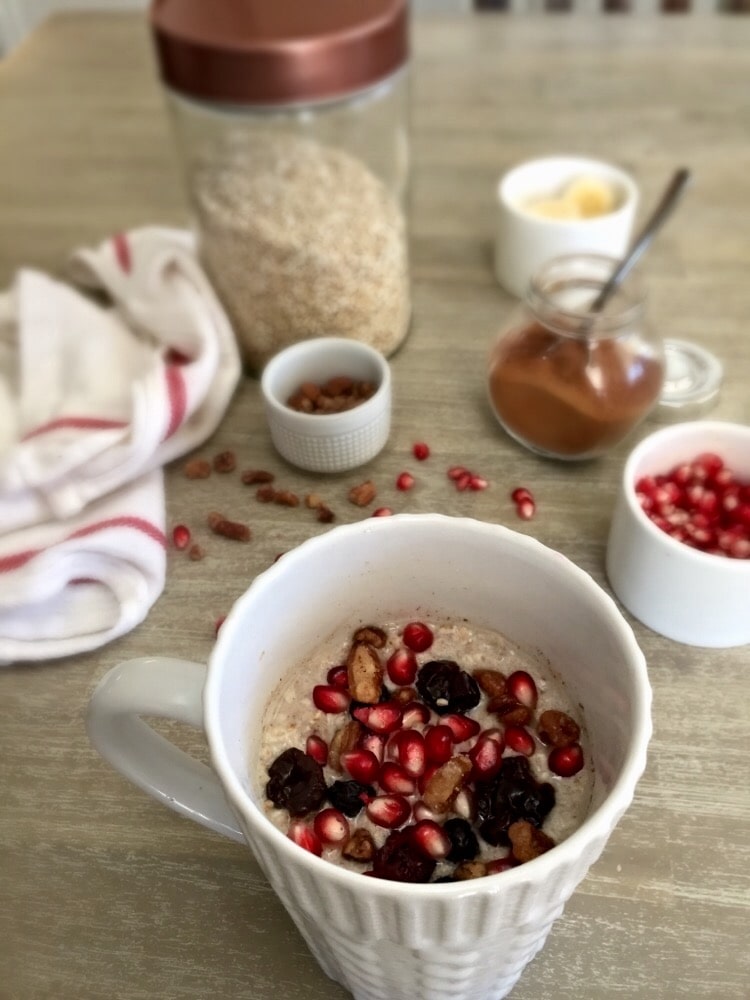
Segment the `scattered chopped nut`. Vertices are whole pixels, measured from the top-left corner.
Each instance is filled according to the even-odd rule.
[[[350,693],[355,700],[369,704],[376,704],[381,696],[384,673],[384,668],[374,648],[367,643],[355,641],[352,645],[347,658],[348,684]]]
[[[214,530],[215,526],[225,519],[224,515],[215,511],[213,511],[208,514],[207,519],[207,523],[210,529]]]
[[[342,856],[350,860],[363,861],[370,861],[374,857],[375,851],[375,845],[372,837],[368,831],[363,828],[357,828],[342,849]]]
[[[539,738],[546,744],[558,748],[566,747],[580,740],[580,728],[573,718],[565,713],[555,709],[548,709],[541,714],[538,725]]]
[[[358,629],[353,636],[353,641],[358,642],[365,642],[377,649],[383,648],[387,641],[387,636],[384,630],[377,626],[365,626]]]
[[[417,690],[412,687],[398,687],[393,690],[393,699],[400,704],[405,705],[412,701],[417,700],[419,696]]]
[[[554,847],[555,843],[550,837],[527,820],[518,820],[510,825],[508,829],[508,836],[511,842],[513,857],[520,862],[526,862],[539,856]]]
[[[256,492],[256,498],[261,502],[267,503],[274,501],[276,495],[276,491],[273,486],[267,485],[263,485],[258,488]]]
[[[251,529],[245,524],[230,520],[213,511],[208,517],[208,524],[211,530],[216,534],[229,539],[239,541],[246,542],[250,540],[252,536]]]
[[[497,715],[504,724],[524,726],[531,720],[533,713],[531,709],[509,696],[491,698],[487,705],[487,710],[491,713]]]
[[[315,493],[310,493],[305,496],[305,506],[311,509],[316,509],[323,505],[323,501],[319,494]]]
[[[446,812],[472,771],[472,762],[466,757],[458,756],[452,758],[438,768],[429,779],[424,789],[423,800],[426,806],[433,811],[440,813]]]
[[[364,730],[362,725],[357,720],[352,720],[336,730],[330,742],[328,764],[335,772],[341,772],[342,768],[340,763],[341,755],[355,748]]]
[[[329,523],[336,519],[333,511],[322,503],[317,509],[317,520],[322,523]]]
[[[348,495],[350,502],[358,506],[363,507],[369,505],[376,496],[376,488],[373,482],[369,480],[351,488]]]
[[[274,482],[274,474],[265,470],[259,469],[246,469],[241,474],[241,480],[244,485],[251,485]]]
[[[482,861],[467,861],[456,866],[453,873],[453,877],[458,880],[470,880],[483,877],[487,874],[487,867]]]
[[[302,412],[314,414],[336,413],[351,409],[368,399],[374,394],[376,387],[371,383],[364,381],[358,381],[346,375],[337,375],[321,385],[311,382],[303,382],[287,401],[287,405],[291,408]]]
[[[232,472],[236,467],[236,457],[234,452],[229,449],[216,455],[213,460],[213,467],[216,472],[224,474]]]
[[[472,671],[472,675],[479,685],[480,688],[491,698],[502,697],[506,695],[507,678],[501,671],[489,669],[477,669]]]
[[[190,548],[188,552],[189,559],[193,561],[198,561],[202,560],[205,556],[205,551],[203,547],[195,542]]]
[[[183,471],[187,479],[204,479],[210,477],[211,473],[211,466],[208,460],[196,458],[188,461],[184,466]]]
[[[295,507],[299,505],[299,498],[296,494],[289,490],[277,490],[273,498],[274,502],[282,506]]]

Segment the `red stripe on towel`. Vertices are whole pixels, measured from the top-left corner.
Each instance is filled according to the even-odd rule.
[[[168,364],[165,367],[165,375],[170,411],[168,425],[163,440],[167,439],[173,435],[183,423],[187,407],[187,391],[185,382],[180,365]]]
[[[132,260],[130,246],[126,236],[121,233],[113,234],[112,242],[116,258],[119,265],[123,272],[129,274],[132,269]]]
[[[21,440],[25,441],[31,438],[59,429],[73,428],[79,430],[99,430],[120,429],[127,426],[127,422],[93,417],[76,417],[72,416],[54,419],[27,432]]]
[[[165,534],[151,522],[139,517],[127,516],[121,516],[101,520],[78,529],[55,544],[58,545],[65,541],[84,537],[114,527],[124,527],[139,531],[166,548],[167,542]],[[46,550],[41,548],[27,550],[9,555],[0,557],[0,573],[15,571]]]

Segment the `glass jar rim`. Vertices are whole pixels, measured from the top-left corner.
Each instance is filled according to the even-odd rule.
[[[646,293],[638,271],[634,270],[617,291],[620,301],[619,308],[610,308],[619,300],[610,298],[610,307],[593,315],[586,306],[574,307],[556,301],[554,294],[587,282],[593,299],[620,262],[620,258],[598,253],[574,253],[555,257],[546,262],[532,277],[526,296],[527,303],[531,311],[558,334],[583,339],[601,339],[615,336],[635,322],[642,320],[645,311]]]

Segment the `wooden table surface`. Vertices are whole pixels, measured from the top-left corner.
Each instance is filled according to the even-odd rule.
[[[345,500],[349,486],[369,477],[379,486],[379,502],[401,510],[470,515],[528,532],[569,556],[606,587],[602,560],[618,476],[630,446],[655,425],[652,420],[612,454],[595,463],[566,465],[540,460],[505,438],[484,403],[483,368],[488,345],[514,305],[493,281],[490,249],[494,184],[501,171],[525,157],[564,151],[605,157],[634,171],[648,206],[677,164],[692,167],[696,183],[649,256],[650,310],[662,334],[697,341],[715,352],[726,364],[726,385],[713,416],[750,424],[750,104],[748,99],[750,19],[515,18],[476,16],[416,21],[414,75],[413,330],[392,364],[395,384],[394,425],[386,450],[367,468],[325,480],[293,470],[274,454],[263,422],[257,381],[245,379],[204,456],[232,447],[242,466],[269,467],[290,490],[321,492],[342,523],[363,516]],[[189,483],[177,463],[167,470],[168,521],[201,525],[209,508],[221,508],[252,523],[256,536],[248,547],[206,538],[208,556],[199,564],[171,552],[165,591],[143,626],[92,655],[0,671],[0,997],[4,1000],[173,1000],[344,1000],[344,991],[323,977],[246,850],[164,810],[109,769],[87,743],[82,717],[92,688],[107,669],[122,659],[152,652],[205,660],[212,646],[215,620],[277,553],[324,529],[305,511],[258,504],[234,476]],[[748,647],[715,652],[677,645],[634,623],[654,683],[654,731],[648,767],[632,807],[512,995],[514,1000],[636,1000],[746,1000],[750,994],[749,932]],[[25,264],[60,274],[70,249],[140,223],[184,223],[185,203],[144,22],[138,15],[69,15],[50,20],[0,67],[0,282]],[[410,494],[397,494],[393,482],[420,438],[434,449]],[[483,493],[457,493],[446,480],[445,469],[457,461],[485,475],[492,485]],[[534,489],[538,517],[518,522],[508,492],[521,483]],[[184,746],[201,748],[198,734],[177,733]]]

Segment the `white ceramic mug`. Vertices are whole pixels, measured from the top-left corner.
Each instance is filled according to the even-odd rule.
[[[104,677],[91,702],[87,728],[93,744],[122,773],[165,804],[224,834],[246,841],[323,970],[360,1000],[498,1000],[506,995],[544,942],[554,920],[601,851],[631,799],[645,763],[650,731],[650,690],[644,659],[631,630],[608,595],[568,559],[523,534],[479,521],[428,514],[369,519],[336,528],[299,546],[257,577],[223,624],[208,668],[170,659],[143,659],[121,664]],[[589,815],[573,835],[538,858],[502,874],[451,884],[409,884],[365,877],[327,862],[298,847],[264,816],[262,779],[255,772],[264,707],[284,672],[345,625],[409,619],[417,613],[424,618],[464,617],[477,626],[493,628],[542,651],[565,679],[571,696],[583,706],[596,773]],[[159,736],[138,716],[166,716],[204,727],[210,748],[213,773]]]
[[[617,258],[624,256],[629,243],[638,202],[638,189],[629,174],[614,166],[598,160],[580,157],[552,156],[522,163],[505,174],[498,183],[495,253],[495,272],[497,280],[506,291],[519,298],[525,296],[531,279],[544,264],[556,257],[569,254],[598,253]],[[588,218],[572,219],[547,218],[535,215],[524,207],[530,198],[551,197],[573,181],[585,177],[593,177],[605,181],[615,193],[616,201],[614,209],[608,213]]]

